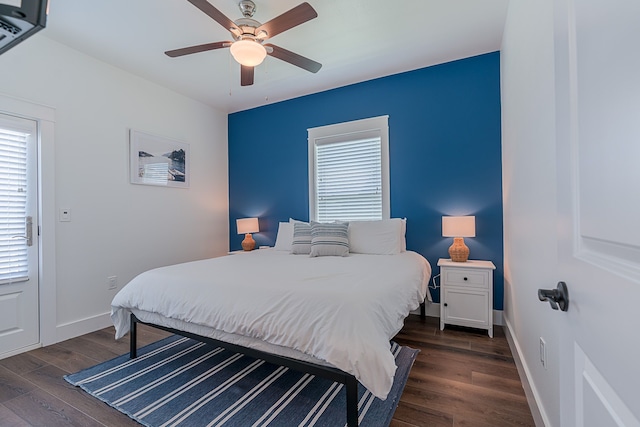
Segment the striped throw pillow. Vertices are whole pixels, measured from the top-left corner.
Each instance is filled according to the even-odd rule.
[[[291,254],[310,254],[311,246],[311,227],[309,223],[299,222],[294,222],[293,227],[293,237],[291,245]]]
[[[349,252],[348,223],[320,223],[311,221],[311,242],[310,257],[327,256],[347,256]]]

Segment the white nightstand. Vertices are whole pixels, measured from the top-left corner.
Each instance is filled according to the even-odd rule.
[[[438,264],[440,268],[440,330],[444,329],[445,324],[450,324],[483,329],[487,329],[489,336],[493,338],[493,271],[496,267],[491,261],[470,260],[466,262],[454,262],[449,259],[439,259]]]

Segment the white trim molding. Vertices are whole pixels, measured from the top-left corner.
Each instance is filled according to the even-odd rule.
[[[390,190],[389,167],[389,136],[388,115],[381,116],[311,128],[308,129],[308,149],[309,203],[309,220],[317,220],[316,209],[316,185],[315,181],[316,171],[316,144],[322,144],[344,142],[365,138],[380,138],[380,150],[382,197],[382,219],[390,219]]]
[[[551,426],[550,420],[538,404],[541,400],[538,392],[534,384],[530,379],[532,376],[526,362],[522,357],[522,350],[513,331],[512,325],[507,317],[503,317],[504,323],[504,332],[516,365],[521,382],[536,426],[539,427]]]
[[[113,325],[109,312],[93,316],[67,323],[56,326],[57,332],[57,341],[59,342],[93,332]]]
[[[55,146],[54,141],[55,109],[50,107],[2,94],[0,94],[0,112],[8,113],[37,121],[39,125],[38,161],[39,167],[38,176],[39,236],[40,240],[39,269],[40,345],[48,345],[58,342],[56,330],[57,316],[57,303],[55,241],[56,230],[55,213]]]
[[[426,316],[440,318],[440,304],[427,301],[426,302],[425,312]],[[492,316],[494,325],[504,326],[504,318],[502,310],[493,310]],[[411,312],[413,314],[420,314],[420,309],[416,309]]]

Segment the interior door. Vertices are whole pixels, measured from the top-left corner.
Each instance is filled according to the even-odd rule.
[[[39,343],[38,264],[37,169],[37,154],[38,130],[36,121],[12,116],[0,113],[0,358],[21,352]]]
[[[637,44],[640,39],[640,3],[636,0],[562,0],[554,2],[556,53],[556,102],[558,202],[558,279],[567,282],[569,297],[569,310],[557,317],[560,334],[560,382],[562,426],[640,426],[640,338],[640,185],[640,51]]]

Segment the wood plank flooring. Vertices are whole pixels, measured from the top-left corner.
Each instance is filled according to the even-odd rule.
[[[464,426],[483,427],[510,426],[535,426],[515,364],[502,327],[494,325],[494,338],[489,338],[486,331],[450,326],[446,326],[444,331],[439,331],[439,318],[428,317],[424,320],[412,315],[407,320],[403,329],[394,339],[397,343],[421,350],[412,369],[391,427],[427,426],[436,427]]]
[[[510,350],[501,327],[495,327],[495,337],[491,339],[482,331],[447,326],[444,331],[439,331],[437,318],[421,318],[411,314],[394,341],[420,350],[390,427],[430,426],[434,427],[455,426],[491,427],[502,426],[534,426],[534,424]],[[0,360],[0,427],[115,426],[140,426],[136,422],[79,389],[70,385],[62,378],[64,374],[72,373],[128,352],[128,338],[115,342],[113,327],[102,330],[47,347]],[[137,337],[140,346],[156,341],[169,334],[140,324]]]

